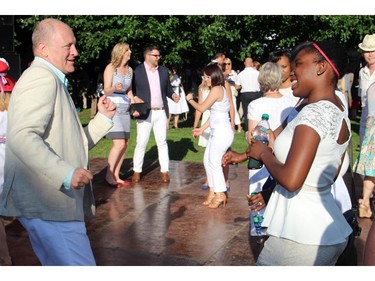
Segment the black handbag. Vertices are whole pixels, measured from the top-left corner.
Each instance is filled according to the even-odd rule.
[[[147,103],[143,102],[144,103],[132,103],[130,106],[130,114],[132,114],[135,112],[133,111],[138,111],[141,115],[144,114],[146,114],[147,110]]]

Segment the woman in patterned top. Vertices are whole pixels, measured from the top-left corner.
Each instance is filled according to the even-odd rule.
[[[111,61],[105,68],[103,77],[104,79],[104,93],[116,106],[116,112],[113,118],[114,125],[111,131],[105,137],[112,140],[113,144],[108,157],[108,165],[106,175],[106,180],[109,185],[117,188],[128,187],[129,183],[121,179],[119,174],[125,155],[126,150],[128,146],[128,140],[130,137],[130,129],[131,121],[129,109],[130,104],[134,102],[131,85],[133,72],[132,68],[128,65],[131,55],[129,44],[125,43],[117,43],[112,50]]]

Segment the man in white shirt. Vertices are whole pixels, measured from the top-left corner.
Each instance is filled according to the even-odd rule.
[[[132,85],[134,95],[144,101],[147,105],[147,110],[145,114],[141,114],[137,119],[137,136],[136,145],[133,158],[133,172],[132,181],[136,183],[140,181],[143,167],[145,153],[151,132],[153,131],[155,139],[157,145],[161,176],[162,181],[166,183],[170,181],[169,172],[169,156],[167,140],[167,124],[169,113],[167,98],[168,97],[177,103],[180,99],[179,95],[174,92],[169,79],[169,71],[166,67],[158,65],[161,57],[158,46],[149,46],[144,49],[144,62],[135,68]]]
[[[245,69],[241,71],[238,75],[237,80],[235,83],[235,87],[237,90],[241,90],[240,98],[242,103],[243,111],[243,115],[245,119],[243,129],[244,127],[245,132],[248,131],[248,120],[247,118],[248,106],[250,102],[260,97],[261,97],[262,93],[260,91],[259,83],[258,81],[259,71],[254,68],[253,61],[251,57],[245,57],[244,63]]]
[[[363,42],[358,45],[361,50],[366,63],[364,67],[360,69],[359,74],[359,96],[361,97],[361,101],[362,109],[360,123],[360,146],[363,140],[366,124],[366,120],[368,115],[367,100],[367,92],[368,88],[371,84],[375,82],[375,34],[369,34],[364,37]]]

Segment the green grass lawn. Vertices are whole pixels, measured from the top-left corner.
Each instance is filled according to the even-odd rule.
[[[198,138],[192,138],[193,115],[190,111],[188,118],[185,122],[181,117],[179,123],[180,130],[173,129],[172,123],[167,134],[167,139],[169,150],[169,155],[171,160],[194,162],[202,162],[204,150],[205,148],[198,146]],[[89,152],[89,157],[92,158],[102,157],[106,158],[113,142],[104,138]],[[359,129],[359,119],[357,118],[352,121],[352,125],[353,160],[357,158],[359,151],[358,147],[359,139],[358,133]],[[236,151],[241,152],[245,151],[247,147],[247,143],[245,140],[245,135],[244,132],[236,134],[231,148]],[[135,120],[132,120],[131,125],[131,135],[128,148],[126,152],[125,158],[132,159],[134,151],[136,138],[136,127]],[[153,135],[152,133],[146,151],[146,157],[153,159],[157,159],[157,149]],[[90,121],[90,109],[85,109],[78,113],[84,126]],[[246,165],[246,163],[242,163],[241,165]]]

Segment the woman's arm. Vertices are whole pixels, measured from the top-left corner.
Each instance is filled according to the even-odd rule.
[[[320,141],[320,136],[315,130],[308,126],[304,125],[298,125],[295,130],[289,152],[286,160],[284,164],[277,160],[273,154],[271,149],[260,141],[252,140],[250,153],[248,154],[253,158],[261,160],[267,168],[272,177],[285,188],[289,191],[293,192],[299,189],[303,184],[307,176],[315,157]]]
[[[232,93],[230,85],[228,81],[225,81],[225,86],[227,94],[229,100],[230,108],[229,112],[231,124],[233,130],[235,133],[235,113],[233,99]]]
[[[221,101],[223,98],[224,90],[223,92],[222,86],[216,86],[212,88],[211,88],[210,92],[207,97],[204,101],[203,103],[197,103],[193,98],[193,96],[190,92],[186,97],[186,99],[194,108],[202,113],[208,109],[217,101]]]
[[[133,96],[132,88],[132,84],[130,84],[128,90],[127,89],[127,94],[131,102],[130,101],[131,105],[133,103],[135,103],[134,94]],[[131,67],[129,67],[130,74],[131,80],[132,81],[133,76],[133,72]]]
[[[116,87],[114,86],[112,86],[112,81],[113,77],[114,69],[112,66],[112,64],[108,64],[105,69],[103,75],[103,81],[104,79],[103,88],[104,94],[107,95],[107,96],[112,94],[116,89]]]

